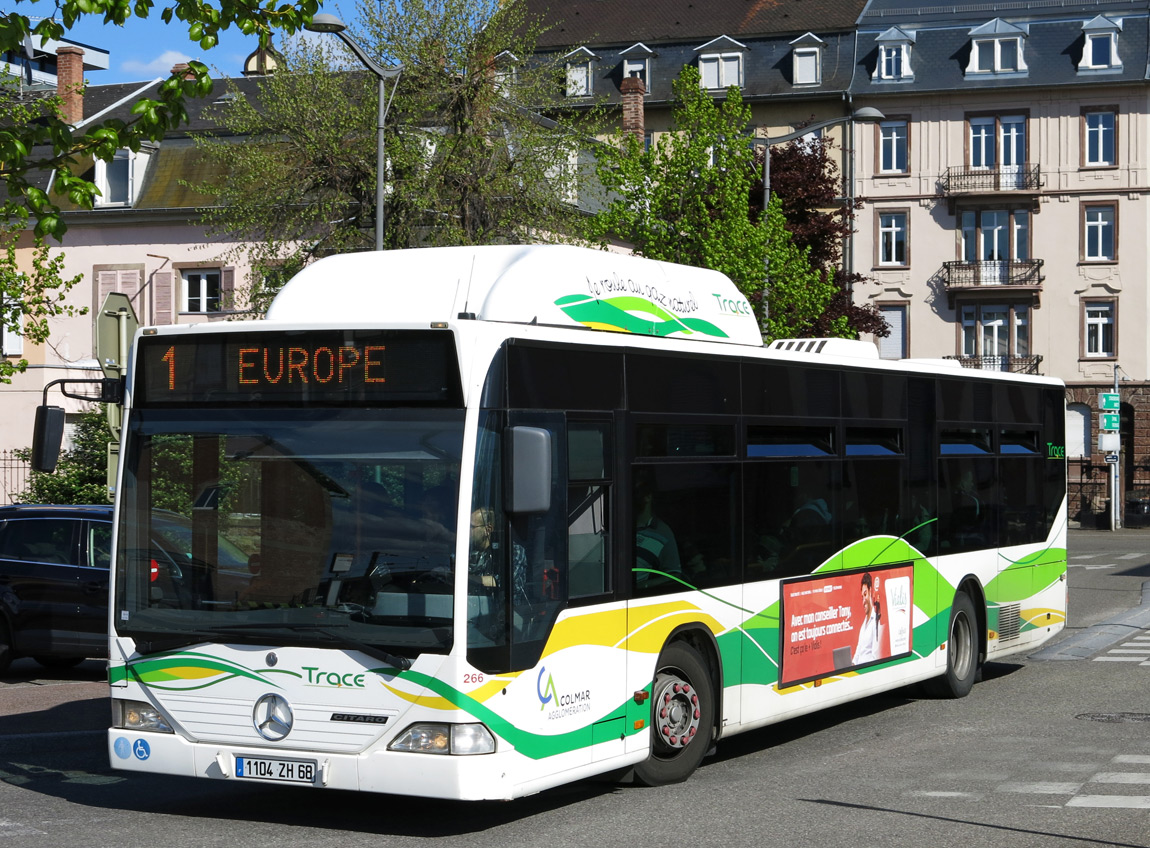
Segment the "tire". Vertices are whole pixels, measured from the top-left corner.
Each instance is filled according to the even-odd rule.
[[[33,659],[40,665],[45,668],[52,669],[65,669],[75,667],[84,661],[86,657],[68,657],[46,656],[34,656]]]
[[[956,594],[951,610],[947,643],[947,667],[943,674],[925,684],[928,693],[935,697],[946,698],[963,698],[970,692],[978,674],[981,662],[978,634],[978,619],[973,602],[966,593],[961,591]]]
[[[660,786],[685,781],[698,767],[711,745],[716,699],[707,666],[699,652],[685,642],[673,642],[665,647],[659,659],[652,692],[651,751],[648,759],[635,767],[635,778],[645,786]]]

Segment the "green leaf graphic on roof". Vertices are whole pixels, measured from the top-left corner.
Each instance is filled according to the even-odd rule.
[[[568,295],[558,299],[554,302],[574,321],[595,329],[607,329],[663,337],[679,333],[686,335],[697,333],[718,338],[728,338],[727,334],[717,326],[700,318],[676,317],[648,299],[634,296],[622,296],[605,299],[598,299],[585,295]]]

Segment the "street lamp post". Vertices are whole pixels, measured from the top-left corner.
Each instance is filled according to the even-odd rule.
[[[385,183],[385,154],[384,125],[390,101],[386,96],[386,80],[394,80],[391,94],[393,98],[403,66],[383,67],[369,57],[355,40],[346,34],[346,25],[336,16],[325,12],[314,15],[311,23],[305,27],[308,31],[334,34],[344,42],[352,52],[378,79],[377,160],[375,250],[382,251],[385,219],[384,189]]]
[[[763,190],[763,213],[765,221],[770,195],[770,146],[790,142],[816,131],[841,124],[847,123],[851,131],[855,122],[872,122],[884,120],[886,116],[880,111],[872,107],[864,107],[855,111],[850,115],[842,116],[817,122],[790,133],[775,137],[751,138],[750,143],[754,146],[764,147]],[[849,168],[847,180],[849,197],[853,199],[854,194],[853,179],[853,165]],[[764,286],[763,314],[764,328],[767,315],[766,289]],[[765,281],[769,279],[769,256],[764,261]],[[851,132],[849,155],[852,163],[854,155],[853,142],[853,132]]]

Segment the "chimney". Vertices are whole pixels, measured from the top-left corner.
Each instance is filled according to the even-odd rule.
[[[83,121],[83,98],[84,78],[83,59],[84,51],[77,46],[65,45],[57,48],[57,92],[62,100],[61,110],[65,121],[73,126]]]
[[[181,62],[173,65],[169,73],[174,76],[179,75],[186,80],[194,79],[194,74],[190,72],[188,63]]]
[[[642,143],[645,133],[644,98],[646,91],[645,83],[638,77],[629,77],[621,81],[620,88],[622,95],[622,127],[624,132],[634,133]]]

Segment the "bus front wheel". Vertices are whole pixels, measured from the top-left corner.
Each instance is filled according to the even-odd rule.
[[[978,620],[973,602],[965,592],[957,592],[951,611],[947,642],[947,666],[944,674],[926,683],[927,691],[935,697],[960,698],[967,696],[974,684],[980,662],[978,631]]]
[[[659,659],[652,692],[651,752],[647,760],[635,768],[635,777],[646,786],[664,785],[685,781],[700,764],[710,745],[714,723],[715,695],[705,661],[695,649],[685,642],[673,642],[665,647]]]

